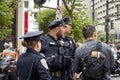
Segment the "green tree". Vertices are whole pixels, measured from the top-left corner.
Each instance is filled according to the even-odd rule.
[[[79,17],[79,13],[78,12],[77,13],[74,12],[74,16],[73,17],[74,17],[74,19],[72,19],[72,27],[73,28],[71,33],[71,35],[77,43],[79,41],[79,42],[83,42],[85,40],[83,39],[83,35],[82,35],[82,28],[88,24],[89,24],[89,18],[88,17],[82,18]],[[82,14],[81,14],[82,15]],[[83,16],[84,16],[84,15]],[[79,17],[79,18],[78,17]]]
[[[87,9],[82,3],[83,0],[78,1],[76,0],[62,0],[64,5],[65,10],[64,8],[63,11],[68,13],[63,14],[64,18],[66,16],[70,16],[72,21],[72,31],[71,35],[75,40],[77,43],[78,41],[83,42],[82,29],[82,28],[88,24],[92,23],[92,19],[91,21],[87,14],[88,13]]]
[[[0,37],[1,39],[4,38],[9,34],[10,34],[11,30],[11,28],[10,28],[13,23],[12,18],[13,20],[14,16],[13,14],[16,7],[16,2],[17,4],[18,0],[0,0]]]
[[[103,31],[97,31],[97,39],[103,41],[101,42],[105,42],[105,33],[104,35]]]
[[[105,37],[106,39],[105,33],[104,35],[103,31],[97,31],[97,39],[103,41],[101,42],[105,42]],[[109,38],[110,38],[110,42],[115,42],[114,36],[115,35],[110,33]]]
[[[55,10],[47,9],[40,11],[39,14],[39,18],[38,16],[37,20],[39,23],[39,29],[44,31],[44,34],[48,33],[48,27],[49,23],[55,19],[56,14]]]
[[[115,42],[114,35],[115,34],[110,34],[109,38],[110,36],[110,42]]]

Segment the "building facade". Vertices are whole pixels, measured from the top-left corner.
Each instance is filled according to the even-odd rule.
[[[90,16],[93,20],[98,22],[98,25],[96,26],[98,31],[102,31],[105,35],[105,30],[106,20],[105,22],[106,18],[109,18],[108,25],[110,35],[111,34],[116,34],[117,33],[119,35],[118,33],[120,33],[120,15],[119,17],[120,12],[119,14],[120,10],[119,6],[120,4],[120,0],[86,0],[86,6],[88,7],[90,14],[89,13]]]

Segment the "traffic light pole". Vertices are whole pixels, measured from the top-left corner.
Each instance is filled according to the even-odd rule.
[[[59,0],[57,0],[57,6],[59,6]]]
[[[95,20],[95,7],[94,2],[96,1],[92,0],[93,2],[93,7],[92,18],[94,22]]]
[[[106,0],[106,15],[105,22],[105,26],[106,38],[106,42],[108,45],[109,41],[109,25],[108,27],[109,19],[109,9],[108,11],[109,7],[109,0]]]

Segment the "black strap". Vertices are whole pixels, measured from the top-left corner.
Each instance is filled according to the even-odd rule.
[[[83,78],[84,73],[85,74],[87,70],[86,68],[87,64],[87,60],[91,55],[91,52],[93,49],[90,51],[90,55],[89,53],[88,57],[82,58],[82,62],[81,60],[82,64],[82,67],[83,65],[82,70],[82,74],[81,74]],[[100,51],[101,53],[102,49],[102,43],[99,41],[98,40],[94,49],[97,51]]]
[[[97,41],[96,47],[95,51],[96,50],[101,52],[102,50],[102,43],[99,41]]]
[[[33,60],[30,70],[28,75],[27,80],[30,80],[30,78],[32,71],[33,66],[36,56],[33,58]]]

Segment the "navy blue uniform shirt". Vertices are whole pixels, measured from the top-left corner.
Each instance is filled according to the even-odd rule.
[[[59,48],[60,48],[58,44],[58,40],[55,40],[54,37],[53,37],[49,34],[45,35],[42,39],[42,43],[41,52],[45,54],[48,65],[49,66],[52,78],[52,80],[66,80],[65,70],[62,68],[61,69],[62,66],[62,62],[61,64],[62,59],[60,55]],[[56,74],[56,72],[60,72],[59,78]],[[52,75],[52,73],[55,73],[55,75]]]
[[[60,40],[63,40],[66,45],[62,47],[64,47],[64,52],[65,56],[70,56],[73,60],[74,56],[74,55],[76,48],[75,44],[72,38],[68,36],[67,37],[63,39],[62,37]]]
[[[46,57],[50,57],[54,55],[57,55],[59,52],[59,48],[57,43],[57,39],[56,41],[50,34],[45,35],[42,39],[42,41],[41,52],[45,54]]]
[[[51,80],[50,73],[48,68],[45,62],[45,61],[44,57],[39,54],[39,53],[32,49],[27,49],[26,53],[21,54],[18,59],[17,64],[17,72],[20,80],[27,80],[28,76],[30,72],[30,71],[33,61],[34,58],[34,63],[32,69],[31,75],[30,76],[30,80]]]

